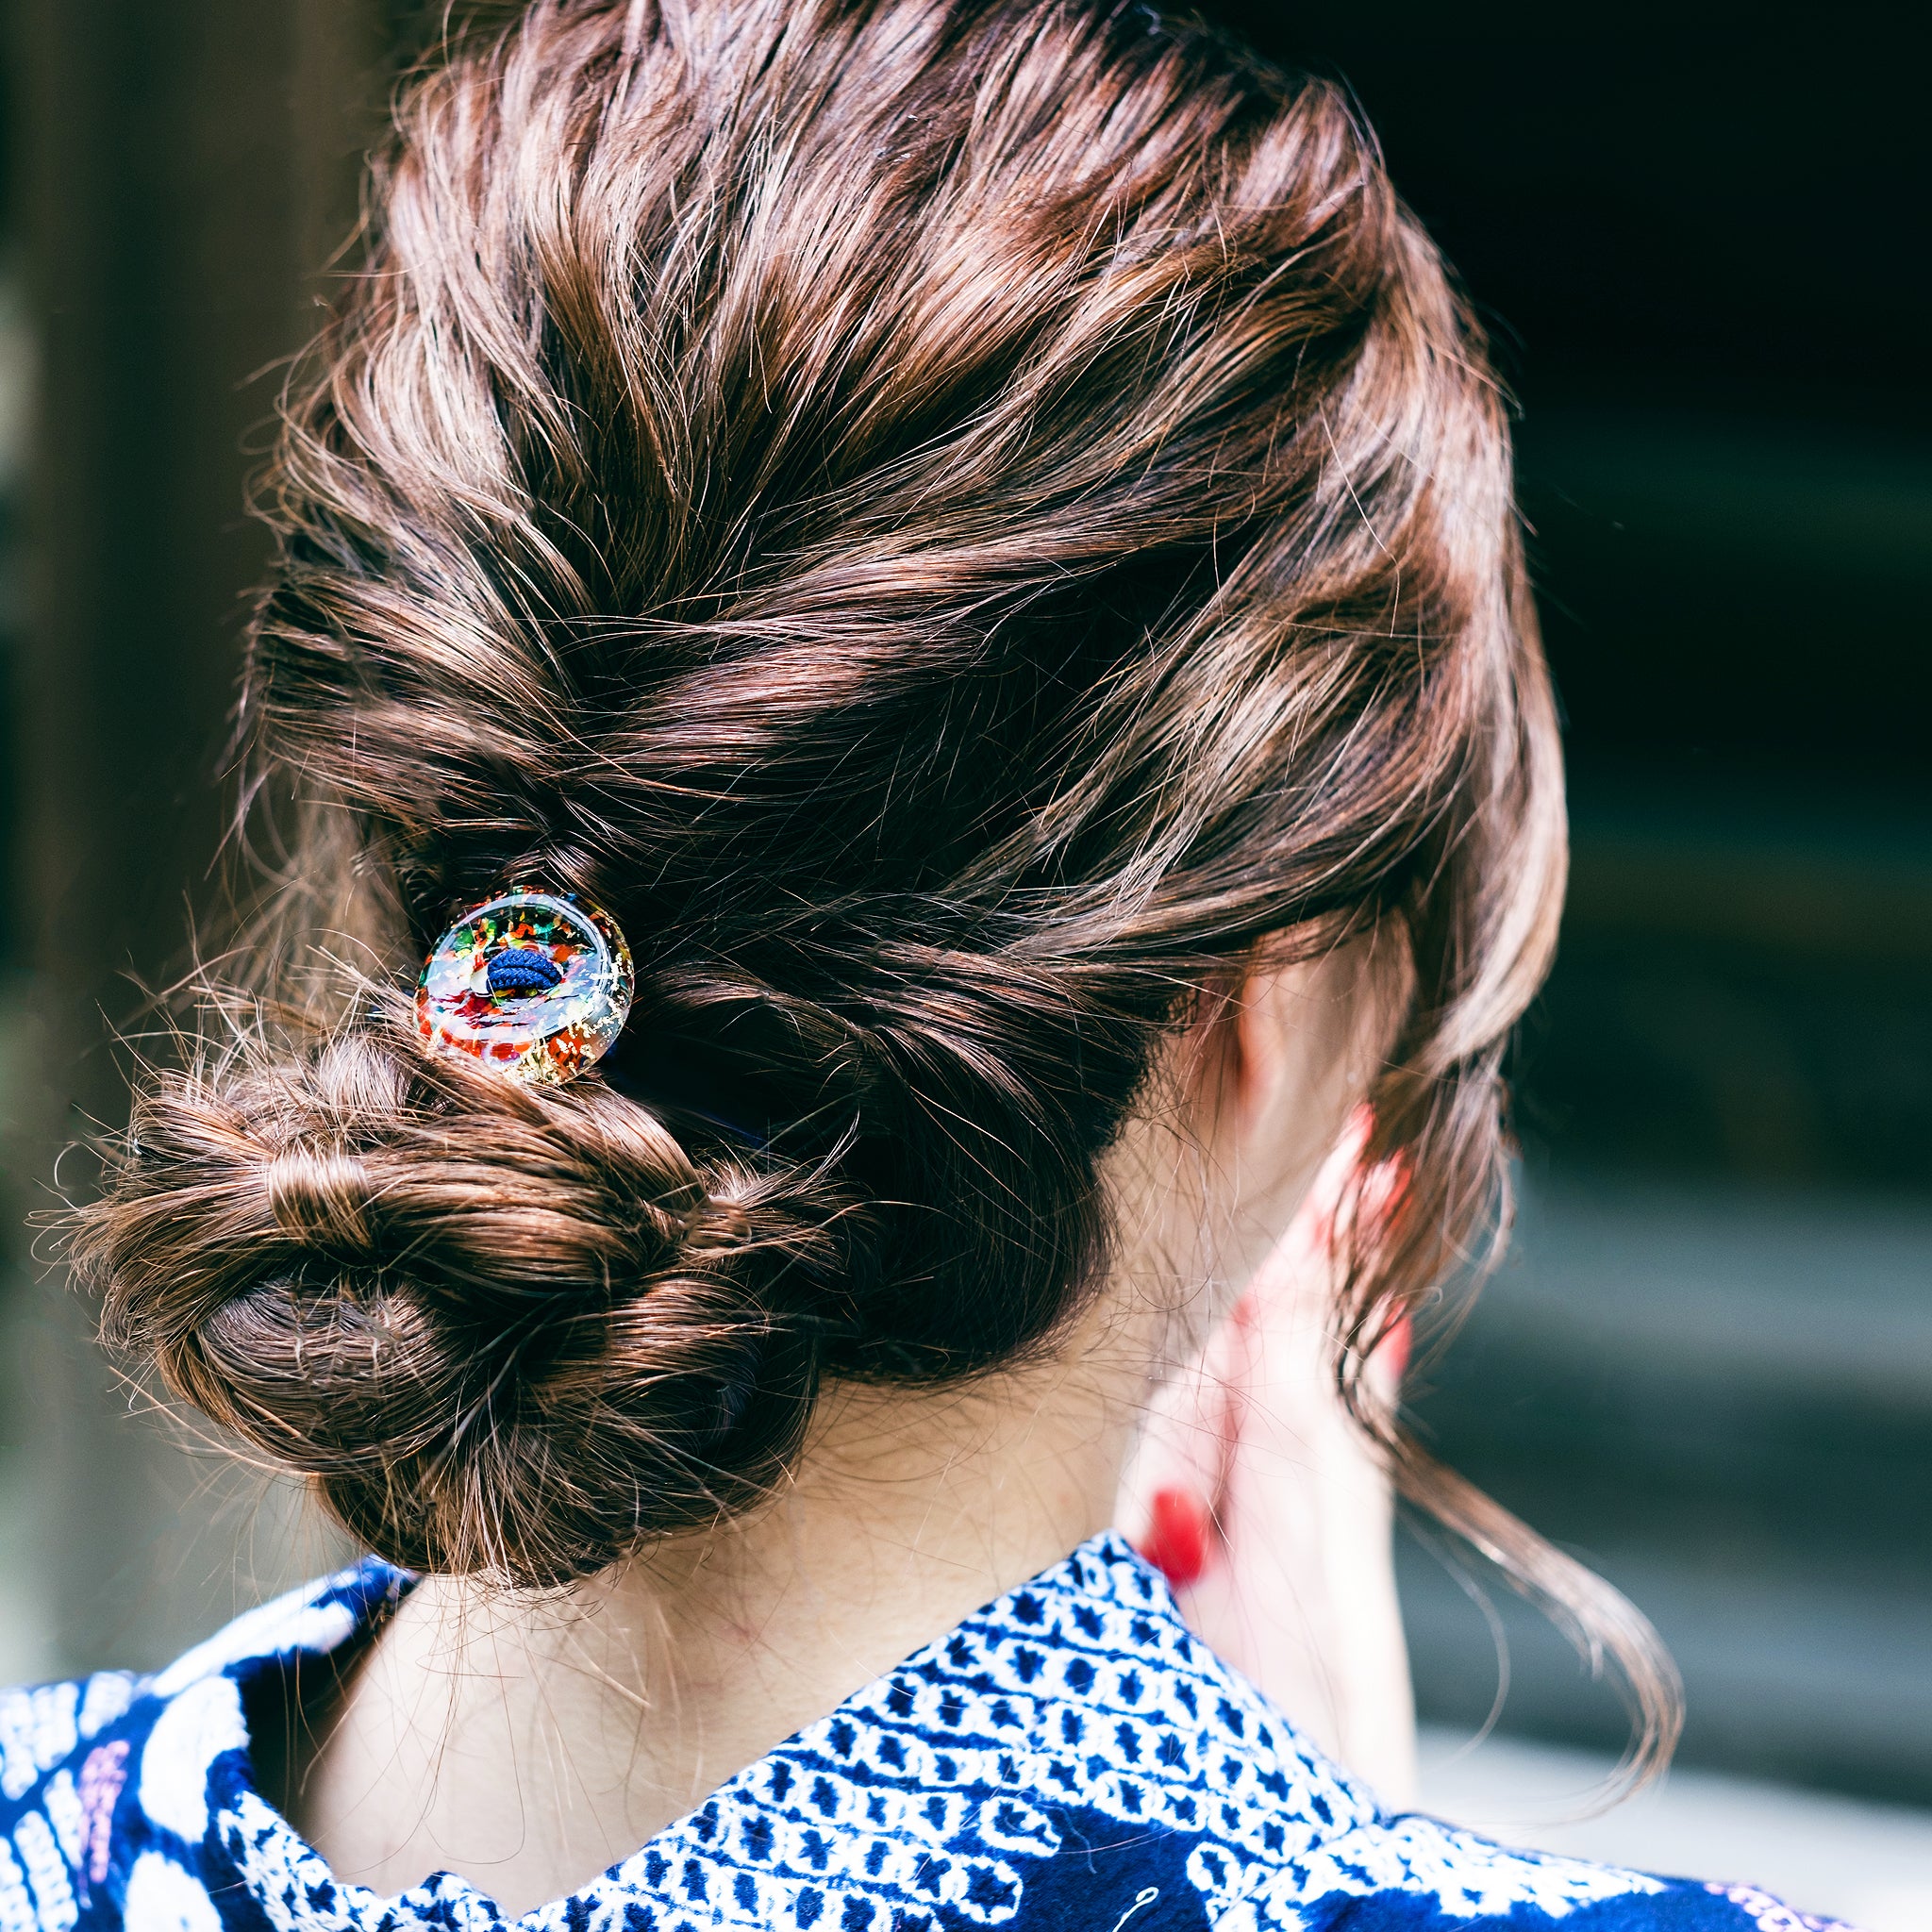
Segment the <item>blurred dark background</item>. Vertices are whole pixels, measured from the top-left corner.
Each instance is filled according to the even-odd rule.
[[[1449,251],[1487,323],[1520,406],[1521,485],[1547,641],[1566,719],[1576,857],[1559,961],[1517,1055],[1525,1209],[1518,1250],[1418,1392],[1417,1416],[1446,1456],[1635,1596],[1677,1652],[1690,1697],[1684,1760],[1883,1797],[1932,1803],[1932,394],[1924,20],[1907,9],[1364,8],[1321,3],[1241,8],[1242,25],[1274,54],[1344,81],[1380,131],[1398,186]],[[1490,1627],[1435,1557],[1411,1545],[1402,1573],[1423,1716],[1466,1728],[1483,1722],[1498,1681]],[[1505,1730],[1615,1748],[1625,1716],[1533,1618],[1506,1614],[1511,1670]]]
[[[1381,131],[1398,184],[1457,261],[1521,405],[1522,491],[1573,763],[1576,872],[1559,963],[1519,1053],[1525,1214],[1521,1247],[1418,1393],[1418,1417],[1445,1455],[1634,1593],[1678,1652],[1691,1696],[1687,1761],[1932,1804],[1932,769],[1926,612],[1932,585],[1932,419],[1920,34],[1905,9],[1460,9],[1320,4],[1219,8],[1278,58],[1340,77]],[[118,1103],[100,1020],[132,1008],[125,970],[165,974],[216,845],[214,774],[257,539],[241,515],[244,457],[354,208],[356,162],[418,10],[402,0],[6,0],[0,241],[0,648],[9,755],[0,765],[11,924],[0,962],[0,1098],[19,1212],[42,1205],[50,1148]],[[311,1551],[265,1537],[238,1583],[228,1536],[179,1534],[233,1509],[202,1458],[141,1447],[71,1311],[47,1293],[13,1297],[0,1383],[0,1681],[100,1657],[158,1656]],[[1432,1555],[1414,1545],[1402,1572],[1424,1717],[1478,1724],[1498,1683],[1489,1624]],[[1533,1621],[1510,1613],[1506,1730],[1615,1747],[1623,1712]]]

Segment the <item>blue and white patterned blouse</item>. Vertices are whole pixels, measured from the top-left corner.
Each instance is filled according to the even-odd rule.
[[[1820,1932],[1821,1926],[1752,1889],[1672,1880],[1501,1848],[1423,1816],[1387,1816],[1189,1632],[1159,1576],[1110,1533],[987,1607],[731,1779],[703,1805],[576,1892],[515,1921],[522,1932],[958,1932],[988,1925],[1030,1932],[1470,1932],[1477,1926],[1574,1932]],[[392,1899],[339,1880],[253,1786],[242,1687],[367,1633],[408,1588],[409,1578],[374,1559],[251,1613],[151,1678],[114,1672],[0,1698],[0,1932],[497,1932],[506,1919],[484,1891],[444,1873]]]

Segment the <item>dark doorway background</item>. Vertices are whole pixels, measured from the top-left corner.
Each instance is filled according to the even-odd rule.
[[[1903,8],[1722,16],[1717,9],[1357,8],[1316,3],[1218,8],[1280,58],[1341,79],[1379,130],[1398,185],[1450,254],[1491,327],[1504,373],[1521,401],[1524,492],[1579,788],[1641,777],[1923,797],[1932,754],[1922,722],[1932,687],[1923,605],[1932,583],[1932,377],[1923,71]]]

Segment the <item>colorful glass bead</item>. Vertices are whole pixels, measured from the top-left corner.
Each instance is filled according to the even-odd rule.
[[[439,941],[424,965],[415,1004],[419,1028],[434,1051],[462,1053],[529,1085],[557,1084],[579,1074],[600,1058],[616,1040],[629,1013],[636,984],[632,958],[621,930],[603,911],[574,896],[519,887],[469,909]]]

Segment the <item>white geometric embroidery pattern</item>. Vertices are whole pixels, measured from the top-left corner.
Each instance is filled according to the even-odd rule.
[[[68,1863],[46,1818],[39,1811],[27,1811],[16,1824],[12,1840],[25,1870],[38,1906],[38,1923],[44,1932],[71,1932],[79,1915],[69,1877]]]
[[[1758,1932],[1853,1932],[1838,1921],[1802,1914],[1754,1887],[1712,1883],[1707,1890],[1740,1907],[1750,1916]]]
[[[60,1682],[34,1690],[0,1691],[0,1793],[10,1800],[24,1796],[42,1774],[54,1768],[72,1753],[77,1739],[76,1712],[80,1688],[74,1682]]]
[[[1424,1893],[1451,1919],[1507,1914],[1518,1904],[1557,1919],[1588,1903],[1666,1889],[1639,1874],[1499,1849],[1425,1819],[1379,1820],[1370,1800],[1297,1740],[1264,1699],[1191,1638],[1152,1572],[1109,1536],[981,1613],[724,1786],[708,1803],[578,1893],[519,1921],[532,1932],[890,1932],[896,1920],[943,1907],[965,1924],[1001,1926],[1022,1909],[1030,1868],[1058,1849],[1060,1833],[1048,1807],[1077,1807],[1137,1833],[1183,1840],[1187,1876],[1222,1932],[1293,1932],[1310,1901],[1337,1894]],[[394,1932],[430,1922],[481,1931],[501,1922],[482,1893],[447,1877],[392,1902],[339,1882],[265,1804],[245,1794],[219,1818],[225,1847],[280,1932],[363,1932],[386,1920]]]

